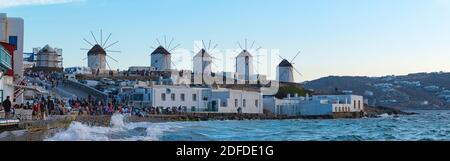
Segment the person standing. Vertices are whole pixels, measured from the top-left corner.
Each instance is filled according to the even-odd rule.
[[[2,102],[2,106],[4,107],[5,113],[5,117],[7,118],[11,117],[9,116],[11,112],[11,108],[12,104],[10,100],[10,96],[8,96],[5,98],[7,99]]]

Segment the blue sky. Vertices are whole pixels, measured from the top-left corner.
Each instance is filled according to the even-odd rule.
[[[178,49],[194,50],[194,41],[203,40],[219,44],[218,48],[222,50],[238,48],[237,41],[243,42],[247,38],[250,43],[256,39],[255,48],[260,46],[272,53],[269,59],[267,54],[259,60],[260,72],[274,78],[276,65],[280,61],[276,53],[290,59],[301,49],[302,53],[295,61],[295,67],[302,72],[303,76],[299,77],[300,81],[311,80],[330,75],[371,76],[395,75],[417,72],[450,71],[450,1],[446,0],[242,0],[134,0],[130,1],[116,0],[48,0],[44,1],[28,0],[13,1],[22,3],[4,5],[13,0],[0,0],[0,12],[5,12],[12,17],[21,17],[25,19],[25,43],[26,51],[31,51],[33,47],[43,46],[49,44],[54,47],[63,48],[64,66],[85,66],[87,62],[81,60],[86,56],[86,52],[79,49],[90,47],[81,40],[86,38],[93,42],[90,31],[97,33],[103,28],[104,35],[112,31],[111,41],[121,41],[111,50],[119,50],[123,53],[111,53],[120,63],[110,61],[111,67],[124,69],[129,66],[147,66],[150,61],[151,46],[157,46],[156,38],[163,40],[164,34],[169,39],[175,37],[174,44],[182,44]],[[215,69],[232,71],[233,67],[232,57],[239,53],[217,52]],[[191,68],[192,53],[174,52],[174,59],[178,68]],[[47,4],[53,1],[58,4]]]

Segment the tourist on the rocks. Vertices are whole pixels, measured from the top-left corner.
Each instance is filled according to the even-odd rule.
[[[8,96],[7,95],[6,100],[3,101],[2,104],[3,107],[5,112],[5,118],[9,118],[11,116],[9,116],[11,112],[11,108],[12,104],[10,100],[10,96]]]

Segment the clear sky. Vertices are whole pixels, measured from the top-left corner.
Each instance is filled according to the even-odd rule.
[[[231,71],[235,68],[231,58],[239,53],[222,51],[238,48],[237,41],[243,43],[247,37],[249,46],[256,39],[255,48],[260,46],[272,53],[259,58],[260,73],[268,74],[270,78],[275,78],[275,68],[280,60],[276,53],[290,59],[301,49],[302,53],[295,61],[295,66],[303,74],[299,81],[311,80],[330,75],[371,76],[396,75],[417,72],[450,71],[450,0],[444,0],[127,0],[0,0],[0,12],[5,12],[11,17],[22,17],[25,21],[25,44],[26,52],[30,52],[33,48],[49,44],[54,47],[63,48],[64,66],[86,66],[87,62],[81,60],[86,57],[86,52],[79,49],[90,47],[81,39],[85,38],[94,41],[90,34],[90,30],[99,35],[99,30],[103,28],[105,38],[107,33],[112,32],[111,41],[121,41],[110,50],[119,50],[123,53],[110,53],[119,63],[109,61],[112,67],[124,69],[130,66],[149,66],[150,60],[151,46],[157,46],[156,37],[162,41],[165,34],[168,42],[173,36],[175,40],[172,45],[180,43],[178,50],[184,49],[188,51],[194,50],[194,41],[203,40],[219,44],[218,49],[222,50],[213,56],[217,57],[215,69]],[[192,53],[180,52],[175,51],[173,58],[178,68],[186,68],[191,69]]]

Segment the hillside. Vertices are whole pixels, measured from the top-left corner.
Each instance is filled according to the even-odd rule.
[[[400,76],[371,77],[331,76],[311,81],[305,82],[305,88],[314,90],[315,94],[322,93],[335,93],[350,92],[354,94],[363,95],[370,105],[375,106],[382,106],[393,107],[401,109],[450,109],[450,73],[438,72],[432,73],[418,73]]]

